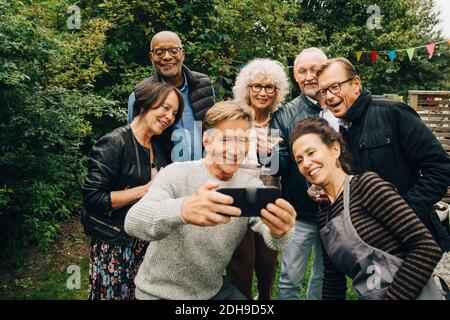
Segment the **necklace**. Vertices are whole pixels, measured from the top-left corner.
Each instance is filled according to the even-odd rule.
[[[337,199],[342,191],[345,183],[345,178],[338,190],[335,195],[335,197],[332,203],[334,203]]]
[[[330,201],[330,206],[327,207],[326,224],[327,225],[329,220],[329,216],[331,212],[331,205],[336,201],[343,189],[345,182],[345,177],[344,180],[341,185],[336,194],[335,198],[333,202]]]

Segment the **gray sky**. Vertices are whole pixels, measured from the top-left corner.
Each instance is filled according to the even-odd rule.
[[[440,27],[443,31],[444,36],[446,36],[449,40],[450,38],[450,0],[435,0],[437,5],[436,9],[439,14],[440,18],[442,22],[440,23],[438,27]]]

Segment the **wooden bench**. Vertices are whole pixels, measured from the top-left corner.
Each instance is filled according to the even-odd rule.
[[[415,109],[426,124],[431,130],[446,151],[450,156],[450,91],[433,91],[411,90],[409,93],[409,105]],[[447,193],[442,200],[450,204],[450,186]]]

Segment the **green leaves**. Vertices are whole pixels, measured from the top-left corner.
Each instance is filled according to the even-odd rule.
[[[381,29],[367,29],[366,22],[370,15],[366,10],[374,1],[366,0],[349,2],[343,1],[331,1],[310,0],[302,2],[299,18],[314,25],[324,33],[325,37],[320,39],[316,44],[325,49],[328,57],[344,56],[354,63],[363,80],[363,84],[376,94],[389,93],[399,94],[405,97],[408,90],[419,89],[444,89],[449,88],[445,81],[450,67],[447,61],[450,57],[448,47],[443,46],[438,50],[441,56],[434,56],[432,60],[428,61],[425,47],[419,53],[425,58],[415,59],[410,63],[405,51],[398,51],[394,62],[389,61],[387,50],[404,49],[429,43],[444,40],[434,29],[437,22],[437,16],[433,9],[433,0],[401,0],[397,1],[381,0],[376,2],[381,11]],[[369,52],[364,53],[358,64],[356,60],[355,53],[360,50],[365,51],[375,50],[379,53],[376,62],[372,64]]]
[[[355,52],[359,50],[390,50],[422,45],[444,39],[433,28],[438,20],[432,9],[433,0],[376,0],[381,13],[381,29],[368,29],[366,23],[369,16],[367,8],[375,3],[370,0],[353,1],[293,0],[274,1],[260,0],[80,0],[81,30],[67,30],[67,11],[73,0],[0,0],[0,214],[0,248],[35,242],[45,246],[58,234],[58,221],[79,208],[81,200],[79,189],[85,173],[84,156],[94,141],[125,122],[127,99],[134,85],[154,72],[148,54],[150,38],[158,31],[173,30],[179,34],[186,49],[186,66],[211,76],[218,100],[230,97],[236,75],[244,64],[255,57],[268,57],[281,61],[289,72],[297,53],[311,45],[324,48],[329,57],[345,56],[355,63],[365,85],[375,94],[388,93],[406,94],[409,89],[448,89],[449,50],[437,48],[432,60],[428,60],[425,48],[410,62],[405,52],[397,51],[394,63],[382,52],[373,65],[367,52],[356,64]],[[295,93],[297,85],[293,82],[292,88]]]
[[[47,20],[40,20],[50,9],[47,5],[54,1],[39,1],[26,5],[14,0],[7,2],[0,0],[0,11],[2,15],[0,22],[0,107],[0,214],[0,243],[3,254],[13,258],[17,256],[14,252],[25,244],[35,243],[44,248],[55,240],[59,231],[59,221],[68,218],[71,213],[78,211],[81,205],[80,184],[85,173],[84,156],[93,141],[105,133],[106,128],[94,130],[92,122],[104,117],[108,119],[113,128],[125,117],[124,112],[117,107],[117,103],[93,92],[95,82],[107,70],[101,52],[106,40],[106,33],[113,24],[101,19],[92,19],[84,23],[85,29],[81,32],[56,32],[57,28],[52,23],[66,23],[56,15],[50,15]]]

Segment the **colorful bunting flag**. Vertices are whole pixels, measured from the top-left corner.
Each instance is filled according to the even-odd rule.
[[[426,47],[429,55],[429,59],[431,59],[433,55],[435,48],[435,43],[433,43],[426,45]]]
[[[357,62],[359,62],[361,58],[363,51],[358,51],[357,50],[356,55]]]
[[[396,50],[390,50],[389,53],[389,57],[391,62],[393,62],[395,58],[396,52]]]
[[[376,62],[377,56],[382,57],[385,55],[388,55],[391,62],[393,62],[396,58],[396,53],[400,51],[406,51],[408,57],[411,62],[414,56],[417,51],[416,59],[419,60],[426,57],[421,57],[422,50],[418,51],[417,49],[426,48],[428,55],[428,59],[432,58],[436,50],[436,46],[439,45],[444,44],[446,40],[438,42],[430,43],[425,45],[403,49],[398,49],[387,51],[382,50],[376,51],[377,50],[365,51],[356,51],[356,58],[358,63],[365,52],[370,53],[372,63]],[[438,56],[442,55],[439,50],[436,54]],[[450,39],[447,40],[450,47]]]
[[[413,57],[413,56],[415,49],[416,48],[408,48],[410,49],[406,49],[408,56],[410,60],[411,62]]]
[[[374,63],[376,59],[377,52],[372,50],[371,53],[372,64],[373,63]]]

